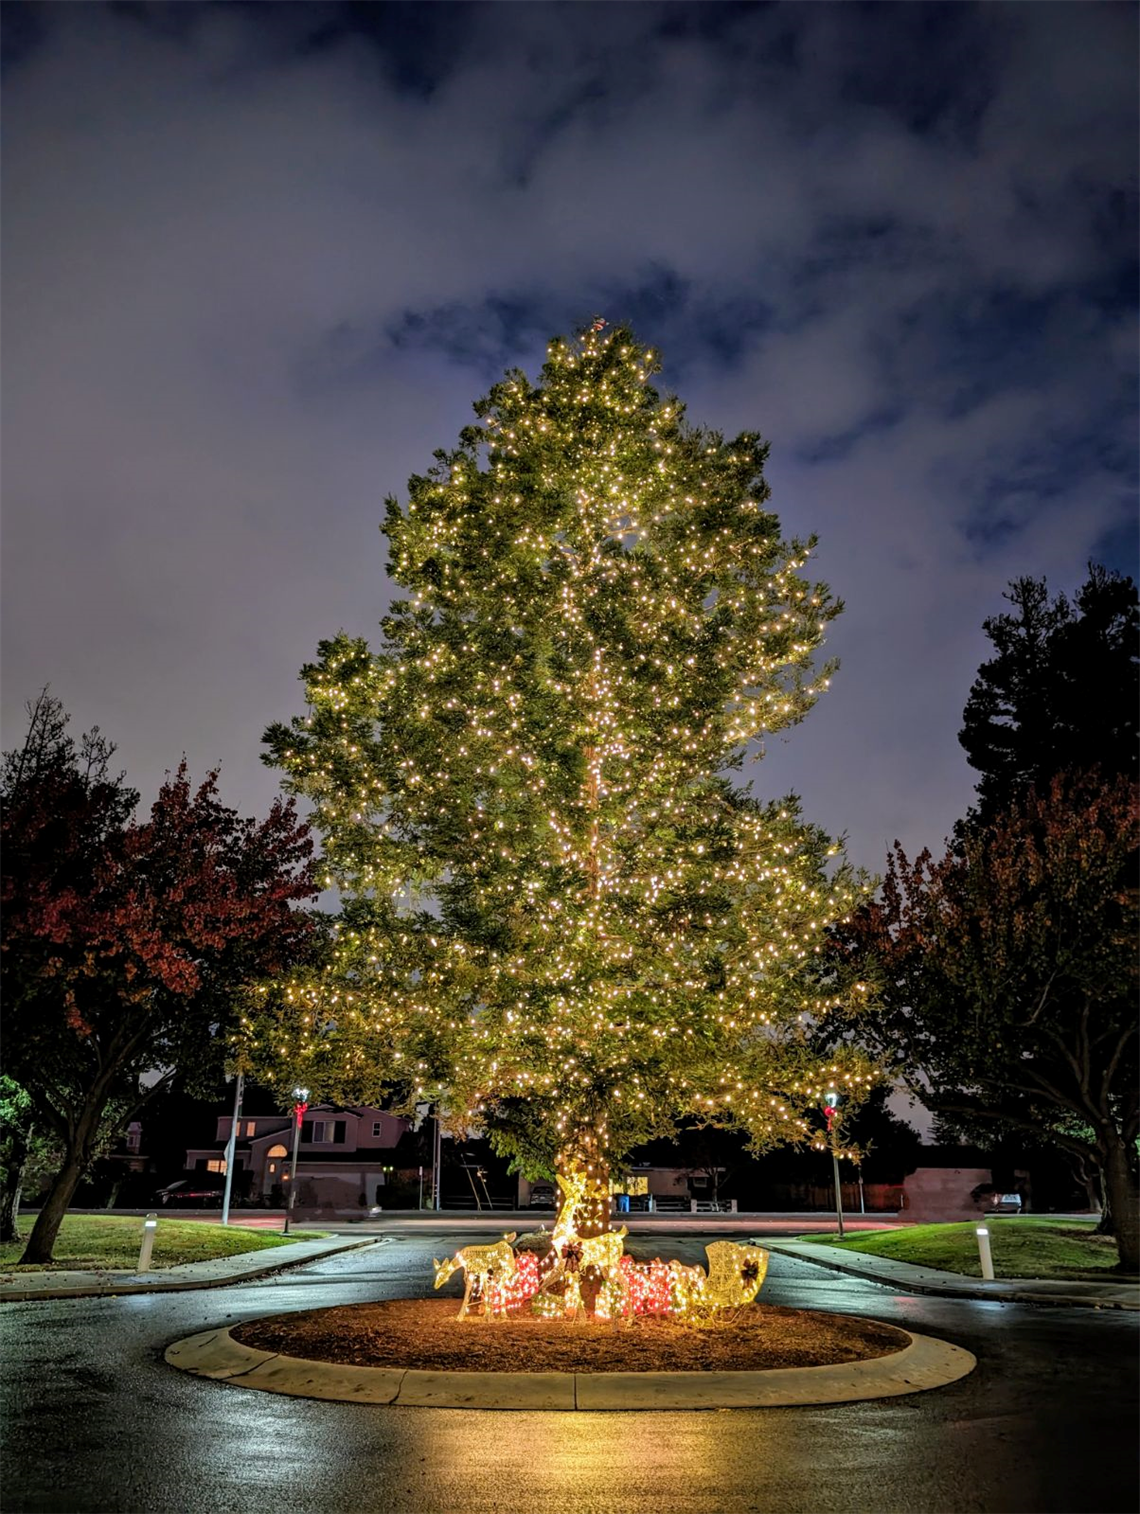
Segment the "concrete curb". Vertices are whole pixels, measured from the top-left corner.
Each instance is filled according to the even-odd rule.
[[[188,1264],[178,1277],[164,1279],[160,1272],[142,1282],[139,1274],[125,1273],[118,1279],[111,1275],[94,1283],[32,1288],[15,1285],[0,1285],[0,1303],[95,1297],[111,1297],[129,1294],[189,1291],[227,1286],[274,1272],[287,1270],[330,1255],[384,1243],[384,1237],[369,1236],[364,1238],[296,1243],[311,1249],[276,1260],[267,1260],[286,1250],[293,1250],[292,1245],[251,1253],[236,1253],[233,1257]],[[267,1261],[216,1275],[186,1276],[186,1272],[195,1267],[212,1267],[218,1260],[235,1261],[242,1255],[265,1256]]]
[[[1012,1302],[1061,1307],[1076,1307],[1140,1311],[1140,1289],[1134,1299],[1123,1295],[1126,1285],[1120,1285],[1116,1297],[1086,1293],[1057,1293],[1040,1291],[1041,1284],[1029,1279],[998,1279],[993,1282],[973,1281],[954,1274],[940,1274],[949,1281],[934,1280],[929,1276],[935,1269],[921,1268],[890,1259],[889,1268],[877,1269],[848,1259],[860,1255],[817,1243],[749,1237],[756,1244],[762,1244],[770,1250],[887,1287],[917,1294],[1003,1303]],[[1112,1285],[1088,1284],[1089,1289]]]
[[[843,1403],[903,1395],[945,1386],[969,1374],[977,1364],[972,1353],[942,1340],[909,1332],[909,1345],[887,1356],[842,1365],[727,1372],[585,1373],[534,1372],[475,1373],[379,1368],[316,1362],[258,1350],[234,1341],[228,1329],[213,1329],[179,1340],[166,1349],[164,1360],[175,1368],[213,1381],[304,1398],[422,1408],[565,1411],[704,1410]]]

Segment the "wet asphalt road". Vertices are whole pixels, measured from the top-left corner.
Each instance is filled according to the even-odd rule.
[[[570,1414],[403,1409],[306,1401],[193,1379],[163,1364],[167,1343],[206,1327],[279,1311],[430,1292],[430,1260],[454,1248],[446,1237],[402,1237],[255,1283],[194,1293],[11,1304],[1,1308],[4,1514],[364,1514],[516,1514],[519,1509],[588,1514],[966,1514],[966,1510],[1098,1514],[1136,1510],[1137,1321],[1122,1312],[1036,1308],[904,1295],[774,1254],[763,1297],[768,1302],[870,1315],[952,1340],[978,1355],[978,1370],[950,1387],[898,1399],[831,1407],[680,1413]],[[697,1239],[631,1237],[633,1253],[704,1260]]]

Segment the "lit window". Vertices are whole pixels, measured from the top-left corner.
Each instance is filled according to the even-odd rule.
[[[255,1134],[256,1125],[254,1121],[247,1121],[245,1128],[245,1134],[248,1138]]]
[[[226,1169],[226,1163],[224,1158],[218,1159],[211,1159],[207,1161],[205,1170],[216,1173],[225,1173]]]
[[[287,1148],[281,1144],[276,1144],[268,1151],[267,1155],[272,1158],[280,1158],[288,1155]]]

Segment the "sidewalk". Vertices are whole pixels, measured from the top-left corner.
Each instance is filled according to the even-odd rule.
[[[999,1279],[987,1281],[936,1269],[909,1264],[867,1253],[855,1252],[814,1242],[776,1239],[769,1236],[753,1236],[751,1241],[772,1251],[799,1258],[836,1271],[914,1293],[959,1298],[1064,1306],[1140,1310],[1140,1284],[1121,1282],[1089,1282],[1051,1279]]]
[[[327,1239],[294,1242],[277,1247],[169,1267],[142,1274],[127,1269],[73,1270],[56,1269],[25,1273],[0,1273],[0,1302],[89,1297],[190,1290],[222,1286],[267,1274],[329,1255],[378,1243],[375,1236],[351,1238],[332,1236]]]

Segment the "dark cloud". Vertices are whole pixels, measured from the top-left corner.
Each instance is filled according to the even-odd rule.
[[[338,625],[370,635],[385,606],[380,504],[470,419],[470,404],[507,365],[537,369],[548,337],[602,312],[657,345],[694,421],[769,437],[774,502],[790,534],[820,534],[819,569],[849,605],[832,638],[843,670],[805,725],[774,742],[755,777],[762,790],[799,789],[813,818],[851,837],[855,858],[874,869],[891,839],[936,844],[968,802],[972,782],[955,740],[961,708],[1007,579],[1028,571],[1070,590],[1093,555],[1130,569],[1135,548],[1136,10],[1117,5],[254,5],[226,4],[4,7],[4,740],[18,739],[23,699],[49,680],[82,724],[101,723],[144,792],[186,751],[196,772],[220,759],[230,800],[263,810],[275,784],[256,759],[262,726],[297,709],[296,669]]]

